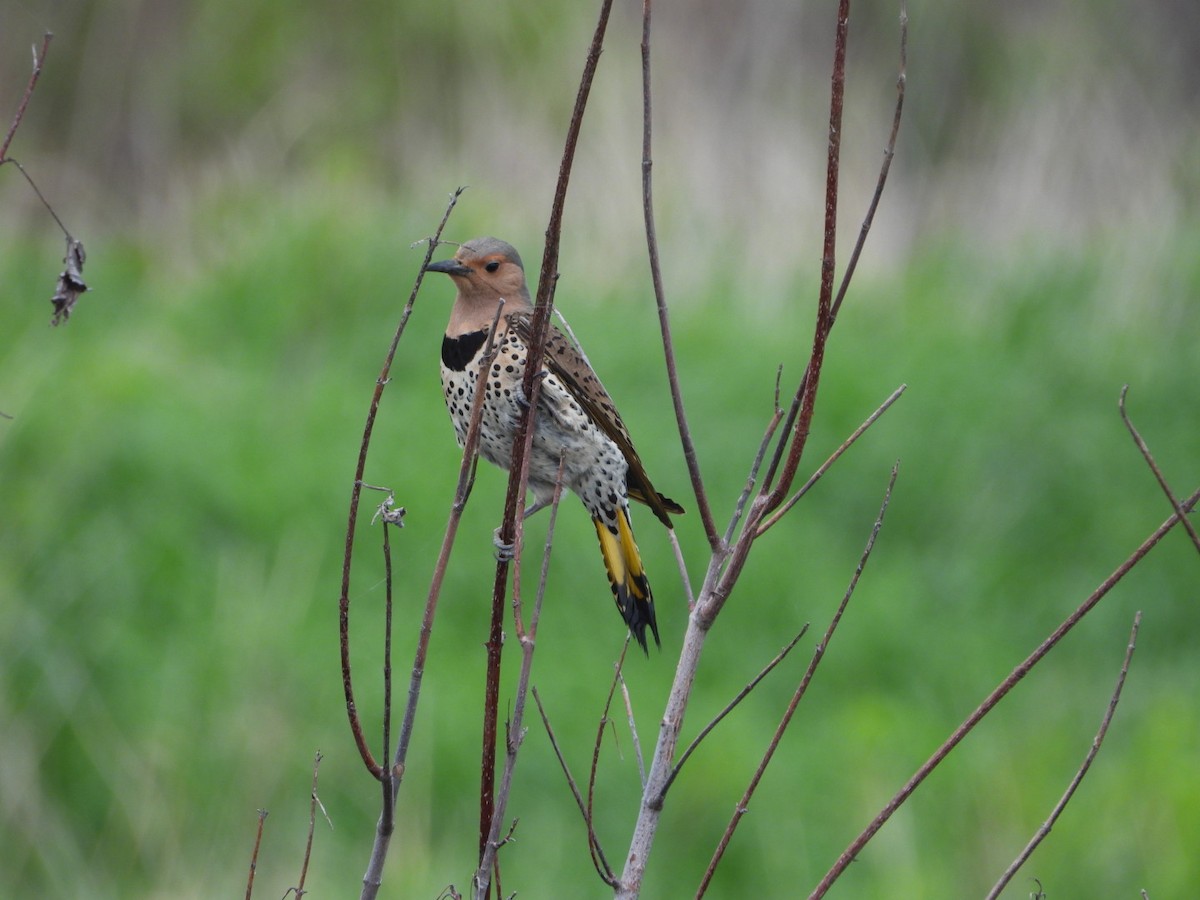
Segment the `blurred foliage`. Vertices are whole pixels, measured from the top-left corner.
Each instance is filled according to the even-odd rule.
[[[88,292],[66,328],[46,327],[62,243],[13,171],[0,170],[0,412],[0,553],[0,896],[203,896],[242,892],[259,807],[269,808],[257,895],[278,895],[296,879],[304,843],[312,753],[324,751],[320,792],[336,830],[319,823],[309,885],[315,897],[356,891],[379,803],[350,741],[337,671],[336,604],[349,484],[368,401],[401,303],[446,193],[471,182],[448,234],[501,233],[535,266],[560,137],[593,13],[548,4],[357,5],[353,13],[263,4],[25,3],[0,11],[2,105],[12,107],[28,74],[21,34],[57,33],[45,75],[14,149],[88,248]],[[712,897],[789,896],[812,883],[953,726],[1170,512],[1115,413],[1119,389],[1177,492],[1195,489],[1200,262],[1195,183],[1194,3],[1095,4],[1079,16],[1056,6],[913,3],[908,115],[894,181],[830,349],[807,467],[813,468],[900,382],[908,392],[762,544],[710,640],[685,733],[696,730],[806,621],[815,631],[691,761],[668,802],[644,897],[677,897],[695,882],[857,560],[895,459],[901,474],[884,531],[847,618],[714,883]],[[1089,780],[1007,895],[1023,897],[1035,875],[1053,897],[1184,896],[1196,884],[1200,813],[1196,553],[1173,533],[998,710],[877,837],[839,885],[844,896],[981,895],[1041,822],[1087,750],[1113,685],[1135,609],[1146,614],[1124,701]],[[804,362],[815,290],[828,11],[764,2],[656,10],[659,227],[685,394],[717,510],[730,509],[769,415],[777,364],[790,383]],[[558,300],[627,418],[648,467],[666,493],[687,501],[647,285],[638,211],[637,10],[617,8],[571,191]],[[446,583],[384,896],[434,896],[449,881],[465,888],[474,856],[482,643],[503,477],[481,470]],[[385,394],[366,480],[392,486],[410,515],[397,536],[396,672],[405,671],[458,464],[435,373],[450,288],[434,283],[420,297]],[[587,522],[569,498],[560,517],[534,676],[577,777],[583,774],[621,637]],[[604,893],[546,738],[532,718],[513,799],[518,839],[503,851],[505,889],[533,897]],[[872,10],[855,15],[844,229],[849,237],[870,188],[890,98],[895,25]],[[644,513],[638,530],[662,609],[664,652],[629,662],[627,676],[648,754],[685,617],[666,539]],[[365,504],[354,586],[354,668],[368,722],[380,704],[382,565]],[[611,861],[622,858],[639,790],[629,735],[618,726],[604,744],[597,829]],[[703,575],[699,521],[679,519],[694,585]]]

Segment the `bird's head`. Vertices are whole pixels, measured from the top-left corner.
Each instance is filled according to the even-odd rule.
[[[471,304],[485,304],[493,308],[500,298],[505,299],[508,310],[532,304],[521,259],[514,247],[494,237],[481,237],[463,243],[452,259],[430,263],[424,271],[448,274],[456,284],[459,302]]]

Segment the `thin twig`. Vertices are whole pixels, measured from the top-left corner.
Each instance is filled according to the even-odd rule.
[[[717,554],[723,547],[704,486],[696,449],[686,415],[678,374],[669,319],[669,310],[662,281],[653,207],[652,174],[651,51],[650,37],[651,27],[651,0],[643,0],[643,25],[641,46],[643,99],[642,189],[644,220],[652,282],[659,318],[668,381],[684,457],[688,470],[702,523],[712,552]]]
[[[680,756],[662,790],[662,800],[691,755],[722,720],[740,704],[775,667],[779,665],[808,631],[809,626],[807,622],[801,629],[754,678],[750,680],[726,706],[712,719],[701,730]]]
[[[75,240],[48,200],[43,194],[36,183],[17,159],[12,157],[0,160],[0,165],[11,164],[15,166],[30,186],[44,207],[57,224],[69,243]]]
[[[660,723],[658,738],[615,899],[632,900],[638,897],[662,813],[661,790],[671,771],[680,733],[707,635],[742,573],[760,520],[786,499],[808,435],[815,406],[816,391],[830,327],[835,255],[842,110],[844,103],[845,63],[848,30],[849,0],[840,0],[836,23],[829,126],[822,273],[815,327],[807,372],[797,396],[803,399],[794,426],[789,430],[790,450],[778,483],[769,491],[765,485],[749,508],[740,538],[720,564],[710,566],[685,629],[676,671]]]
[[[265,819],[269,812],[263,808],[258,811],[258,822],[255,841],[251,858],[247,883],[245,894],[245,900],[251,900],[254,882],[257,866],[257,862],[263,834]]]
[[[1133,424],[1126,411],[1126,396],[1129,386],[1125,384],[1121,391],[1119,399],[1119,408],[1121,416],[1128,430],[1175,512],[1179,515],[1181,521],[1198,552],[1200,552],[1200,537],[1189,518],[1184,514],[1178,499],[1173,493],[1155,460],[1148,446]]]
[[[572,774],[559,745],[536,687],[531,690],[553,749],[567,782],[569,789],[574,797],[588,833],[589,847],[593,855],[593,861],[602,877],[604,872],[611,872],[611,869],[598,842],[594,840],[594,833],[588,812],[587,804]]]
[[[18,128],[22,121],[28,105],[41,74],[43,65],[53,36],[52,32],[44,32],[40,56],[35,46],[33,53],[33,68],[22,98],[3,142],[0,146],[0,163],[8,160],[8,150]]]
[[[646,779],[645,763],[629,690],[619,666],[617,676],[624,704],[634,752],[638,768],[640,783],[644,790]]]
[[[373,758],[368,748],[355,702],[352,682],[349,637],[350,581],[352,553],[367,453],[379,404],[397,348],[412,310],[424,273],[424,268],[430,261],[438,240],[460,195],[465,188],[459,188],[452,196],[419,270],[394,335],[377,381],[367,415],[352,487],[344,551],[339,608],[339,638],[343,686],[350,726],[362,760],[374,778],[381,778],[381,767]]]
[[[791,486],[810,432],[826,343],[833,324],[832,303],[836,256],[840,161],[845,84],[845,66],[850,6],[849,0],[839,0],[836,28],[828,137],[822,261],[817,313],[809,361],[797,395],[800,399],[799,411],[793,429],[788,433],[790,448],[783,463],[778,482],[763,498],[762,511],[766,514],[782,503]]]
[[[615,887],[617,883],[614,875],[608,866],[594,828],[594,809],[595,789],[604,732],[611,724],[610,711],[629,645],[629,636],[627,635],[619,658],[614,667],[614,675],[597,728],[596,738],[594,743],[589,776],[586,815],[588,830],[589,846],[597,872],[607,885]]]
[[[1116,710],[1134,651],[1142,614],[1139,610],[1135,616],[1121,669],[1099,729],[1081,765],[1061,798],[1033,837],[996,883],[986,896],[985,900],[995,900],[1036,848],[1049,833],[1088,771],[1100,748]]]
[[[384,692],[382,734],[383,743],[381,759],[388,760],[391,754],[392,699],[392,678],[391,659],[394,601],[392,571],[392,561],[388,523],[385,519],[382,530],[383,551],[385,570],[385,614],[383,682]],[[395,767],[388,767],[382,774],[380,781],[382,792],[382,818],[388,822],[394,821],[395,781]]]
[[[725,538],[726,546],[731,542],[744,512],[745,507],[754,491],[766,452],[778,428],[783,416],[782,411],[776,403],[773,414],[768,423],[753,461],[744,487],[735,504],[734,510],[727,527]]]
[[[765,751],[716,848],[698,888],[696,898],[702,897],[706,892],[738,825],[749,808],[749,804],[787,729],[800,702],[804,696],[848,606],[880,532],[898,474],[898,462],[892,469],[881,506],[867,542],[843,597],[820,642],[815,648],[809,664]]]
[[[815,484],[846,450],[856,442],[859,438],[902,394],[908,385],[902,384],[853,432],[813,474],[789,500],[759,524],[756,534],[761,537],[765,532],[779,521]]]
[[[908,14],[905,0],[901,0],[900,21],[900,56],[897,83],[897,98],[892,125],[872,200],[860,226],[859,235],[850,256],[849,263],[831,307],[831,323],[836,320],[851,281],[880,201],[894,155],[902,115],[906,81],[907,39]],[[763,482],[766,487],[772,485],[788,445],[787,439],[791,434],[805,394],[809,370],[806,368],[787,414],[785,425]]]
[[[689,611],[694,607],[695,597],[683,552],[675,530],[668,529],[667,534],[677,565],[687,605]]]
[[[884,152],[884,159],[879,173],[875,190],[867,212],[860,227],[859,235],[851,254],[831,311],[832,318],[836,319],[854,273],[882,195],[894,156],[902,116],[906,82],[908,18],[906,0],[900,0],[900,58],[897,82],[897,95],[892,126]]]
[[[460,520],[473,482],[482,413],[482,400],[478,391],[473,401],[469,426],[464,442],[462,460],[454,498],[428,590],[409,681],[408,695],[392,762],[388,770],[375,773],[389,793],[389,799],[384,802],[360,896],[364,900],[374,900],[382,882],[382,872],[394,826],[393,817],[394,805],[406,765],[408,749],[414,727],[430,640],[441,589]],[[482,352],[481,365],[487,366],[495,352],[494,343],[496,324],[504,306],[499,303]],[[431,248],[439,243],[436,236],[429,239]],[[422,273],[430,258],[431,249],[422,264]],[[348,647],[343,643],[343,654],[348,653]],[[451,199],[451,209],[457,198],[457,194]],[[445,224],[445,217],[438,231],[438,236]],[[344,656],[344,666],[348,666],[348,658]],[[380,388],[377,384],[376,405]],[[348,669],[344,669],[344,679],[348,674]],[[410,296],[409,309],[414,300]]]
[[[768,475],[751,505],[741,537],[732,547],[728,561],[710,595],[697,611],[700,627],[709,627],[722,610],[748,559],[761,519],[779,506],[789,492],[810,433],[826,345],[832,324],[831,311],[835,265],[841,134],[844,103],[846,50],[848,38],[849,0],[839,0],[835,32],[835,46],[831,87],[821,279],[810,355],[804,374],[794,395],[786,426],[781,435]],[[776,465],[783,458],[777,481],[773,481]]]
[[[723,550],[711,554],[704,581],[705,585],[713,583],[730,554],[730,547],[738,525],[743,515],[746,505],[753,493],[758,480],[759,472],[767,450],[782,418],[782,412],[778,405],[779,372],[777,373],[775,403],[773,414],[767,425],[742,490],[736,502],[725,532]],[[694,606],[693,602],[689,607],[690,612]]]
[[[510,795],[518,751],[527,731],[523,723],[529,687],[537,630],[544,598],[554,533],[561,494],[564,461],[561,457],[551,503],[545,543],[534,605],[528,629],[524,625],[520,586],[521,577],[519,552],[513,559],[513,606],[514,626],[521,647],[522,659],[511,722],[509,726],[504,767],[499,788],[496,792],[492,817],[483,854],[473,882],[477,898],[487,894],[488,873],[498,870],[498,849],[512,837],[511,827],[508,837],[501,839],[499,835]],[[518,544],[523,538],[521,521],[518,521]],[[497,876],[497,896],[502,895]]]
[[[549,319],[553,309],[563,212],[576,147],[592,83],[599,60],[613,0],[603,0],[598,22],[589,47],[567,132],[548,224],[527,355],[530,362],[543,360],[550,331]],[[502,621],[503,598],[507,581],[508,559],[502,556],[497,562],[493,593],[492,630],[488,640],[484,715],[485,719],[481,768],[480,859],[486,849],[486,835],[492,819],[495,758],[495,722],[498,717],[498,689],[502,640],[496,624]],[[517,518],[520,514],[527,487],[529,459],[541,386],[541,364],[526,365],[522,383],[522,394],[528,401],[515,437],[499,540],[520,550],[516,543]]]
[[[1093,593],[1082,603],[1023,661],[996,687],[914,774],[863,831],[846,848],[810,895],[810,900],[822,897],[878,831],[936,767],[1037,663],[1041,661],[1100,601],[1181,520],[1178,511],[1151,533],[1135,551],[1103,581]],[[1186,515],[1200,500],[1199,489],[1182,504],[1181,511]]]
[[[306,892],[305,885],[310,862],[314,836],[317,807],[320,803],[318,793],[318,772],[320,763],[323,757],[318,750],[314,760],[310,799],[310,818],[305,851],[301,871],[297,885],[293,890],[297,898],[303,897]],[[324,808],[322,804],[322,811],[324,814]]]

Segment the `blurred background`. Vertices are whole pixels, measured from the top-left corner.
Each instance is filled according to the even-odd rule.
[[[313,753],[323,751],[320,794],[335,828],[319,821],[308,884],[314,896],[354,896],[366,863],[379,804],[347,729],[337,663],[337,596],[346,511],[364,417],[384,353],[430,234],[456,186],[468,185],[445,236],[456,241],[491,232],[515,244],[536,272],[566,124],[597,10],[591,3],[310,4],[15,0],[0,7],[0,122],[11,121],[45,30],[55,34],[38,88],[11,149],[88,253],[86,293],[67,327],[48,327],[63,237],[15,167],[0,167],[0,749],[0,896],[229,896],[243,893],[259,808],[269,809],[256,895],[279,896],[299,878]],[[805,472],[810,471],[900,383],[908,392],[764,542],[712,634],[684,736],[691,736],[807,621],[814,631],[691,760],[671,794],[643,896],[682,897],[694,886],[855,566],[895,459],[901,472],[882,535],[844,623],[714,882],[710,897],[793,896],[806,891],[951,729],[1171,512],[1116,414],[1119,391],[1178,494],[1191,493],[1200,475],[1200,105],[1200,7],[1190,1],[1001,4],[913,0],[904,122],[889,187],[831,344]],[[1200,561],[1183,533],[1172,533],[986,721],[880,833],[838,885],[838,897],[982,895],[1043,820],[1083,758],[1108,702],[1137,609],[1145,613],[1132,670],[1105,747],[1064,817],[1004,896],[1080,897],[1188,896],[1200,880]],[[719,521],[728,517],[770,413],[777,367],[792,385],[805,361],[817,288],[834,3],[698,2],[654,8],[654,168],[658,231],[685,397]],[[557,300],[620,406],[659,489],[693,509],[664,381],[641,220],[640,4],[617,2],[587,114],[567,203]],[[466,890],[475,857],[482,652],[504,475],[481,469],[445,586],[383,897],[433,897],[450,882]],[[438,350],[452,292],[445,281],[425,285],[392,371],[365,476],[409,509],[397,551],[396,671],[405,674],[459,462],[437,383]],[[571,498],[561,512],[533,675],[576,776],[582,778],[622,637],[588,522]],[[604,896],[546,734],[531,720],[511,807],[518,839],[503,850],[504,888],[526,897]],[[844,261],[874,186],[895,100],[898,6],[861,3],[852,12],[840,217]],[[648,755],[687,614],[667,539],[643,511],[638,538],[655,584],[665,647],[625,667]],[[365,498],[352,604],[355,672],[370,734],[381,702],[382,568]],[[597,831],[610,861],[624,857],[640,789],[629,732],[618,725],[604,746]],[[694,585],[708,561],[697,515],[677,522]]]

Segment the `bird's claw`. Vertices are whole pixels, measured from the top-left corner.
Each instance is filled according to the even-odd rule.
[[[518,385],[515,394],[515,401],[522,410],[529,410],[530,404],[521,385]],[[543,369],[534,374],[534,381],[545,378],[549,375],[549,370]]]
[[[501,529],[497,528],[494,532],[493,539],[493,543],[496,550],[496,557],[499,562],[511,562],[515,555],[515,543],[508,543],[503,541],[500,536]]]

